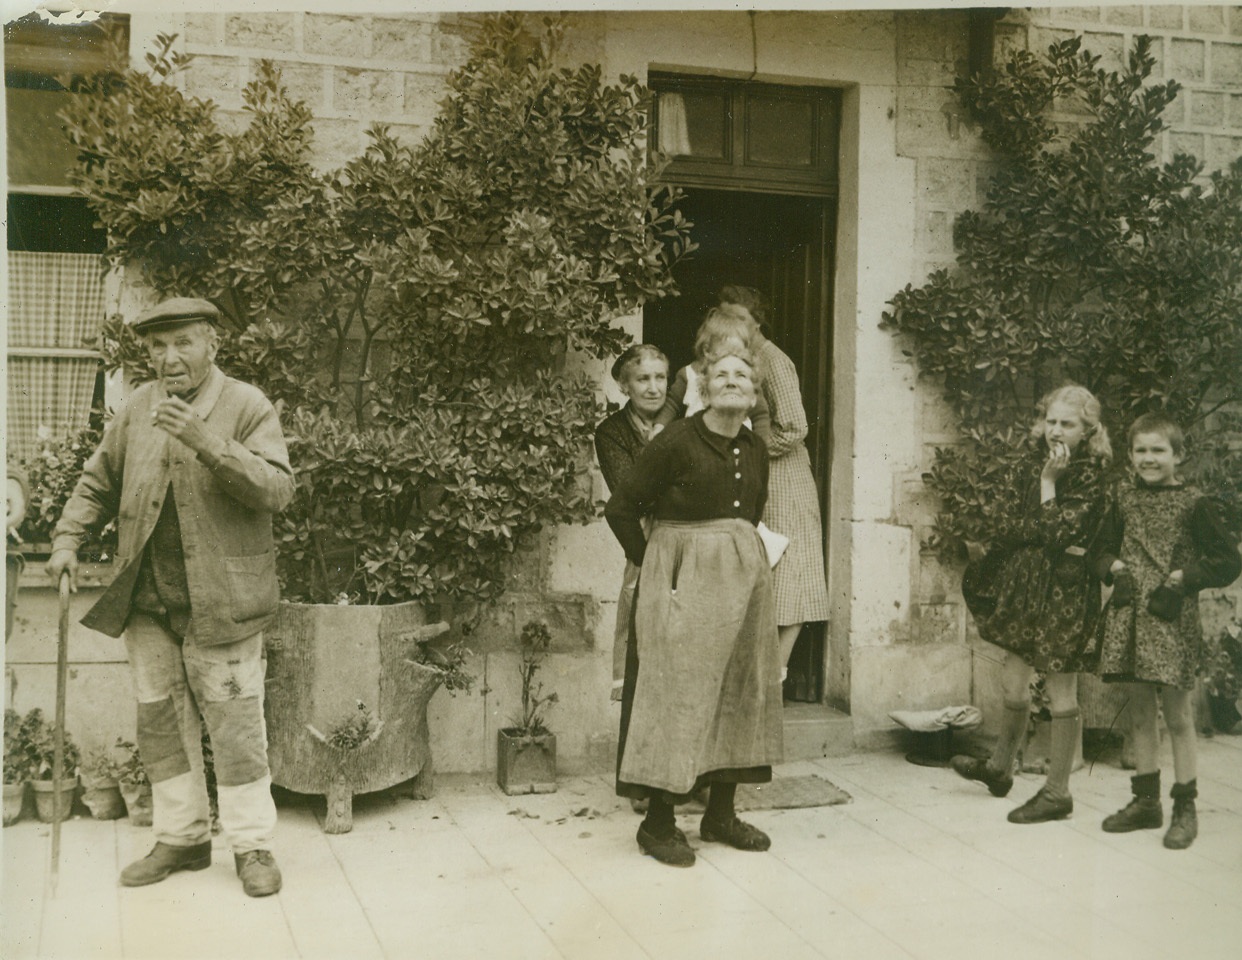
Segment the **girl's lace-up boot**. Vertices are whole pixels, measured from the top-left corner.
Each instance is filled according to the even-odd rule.
[[[1105,832],[1116,833],[1130,832],[1135,830],[1160,828],[1163,824],[1163,815],[1160,797],[1160,772],[1131,776],[1133,798],[1125,808],[1105,818],[1101,826]]]
[[[1173,808],[1170,826],[1163,839],[1163,845],[1169,849],[1185,849],[1192,844],[1197,835],[1198,829],[1195,799],[1197,795],[1197,780],[1192,780],[1185,784],[1176,783],[1171,787],[1170,795],[1173,800]]]

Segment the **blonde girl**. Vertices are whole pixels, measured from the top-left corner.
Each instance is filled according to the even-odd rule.
[[[1005,488],[1013,493],[1011,502],[1000,505],[998,529],[987,555],[967,566],[962,592],[982,638],[1006,650],[1002,671],[1004,710],[999,738],[990,759],[955,756],[951,765],[961,776],[984,783],[993,795],[1003,798],[1013,786],[1013,766],[1027,728],[1032,670],[1045,671],[1051,716],[1051,757],[1045,785],[1029,800],[1009,813],[1009,822],[1027,824],[1065,818],[1074,810],[1069,781],[1079,730],[1077,672],[1094,671],[1099,658],[1100,586],[1088,561],[1106,508],[1104,473],[1112,455],[1107,430],[1100,421],[1100,403],[1092,393],[1079,385],[1065,385],[1044,396],[1031,432],[1031,451],[1022,458]]]

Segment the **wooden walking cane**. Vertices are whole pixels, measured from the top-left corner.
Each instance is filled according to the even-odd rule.
[[[64,773],[65,717],[69,620],[70,576],[68,571],[62,571],[58,582],[59,600],[59,621],[57,659],[53,771],[53,807],[51,841],[51,869],[50,873],[51,891],[54,897],[57,888],[59,873],[61,826],[62,821],[60,791]],[[66,817],[69,811],[64,810]]]

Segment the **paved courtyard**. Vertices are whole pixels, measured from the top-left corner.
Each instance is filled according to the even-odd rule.
[[[747,813],[774,838],[769,854],[745,853],[699,841],[697,815],[678,818],[700,855],[693,870],[670,869],[638,854],[634,838],[639,818],[614,796],[606,776],[565,779],[555,795],[509,798],[483,779],[441,778],[436,799],[419,802],[384,794],[357,800],[353,832],[332,837],[321,832],[322,801],[282,796],[277,855],[286,880],[280,895],[256,901],[242,896],[229,853],[218,844],[212,868],[137,890],[117,886],[118,869],[148,851],[151,831],[120,821],[71,820],[63,828],[62,862],[56,895],[49,890],[49,826],[26,820],[3,830],[3,922],[0,957],[18,958],[286,958],[570,958],[842,958],[846,960],[1079,958],[1233,960],[1242,955],[1242,736],[1202,740],[1200,838],[1188,852],[1163,850],[1160,830],[1110,837],[1099,822],[1128,798],[1128,773],[1102,762],[1074,774],[1075,815],[1067,821],[1024,827],[1007,824],[1006,812],[1036,790],[1039,778],[1021,776],[1009,798],[998,800],[946,770],[911,765],[893,751],[785,765],[778,775],[817,773],[849,792],[853,801],[835,806]]]

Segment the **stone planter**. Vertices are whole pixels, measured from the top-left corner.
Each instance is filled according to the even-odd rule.
[[[81,778],[83,787],[82,798],[83,802],[91,812],[93,818],[99,820],[109,820],[118,819],[126,815],[126,806],[117,781],[111,778],[92,778],[84,776]]]
[[[8,826],[20,820],[22,814],[26,788],[26,781],[18,783],[3,783],[3,826]]]
[[[512,728],[498,730],[497,769],[497,783],[507,795],[555,792],[557,788],[556,779],[556,738],[554,734],[532,737],[519,734]]]
[[[44,823],[51,823],[57,820],[62,821],[69,818],[79,782],[77,776],[61,780],[59,791],[54,790],[54,783],[50,780],[31,780],[31,787],[34,793],[38,819]]]
[[[265,635],[267,656],[266,709],[271,773],[274,784],[300,793],[323,794],[328,799],[324,832],[343,833],[352,829],[352,795],[383,790],[414,778],[413,796],[427,798],[433,792],[433,768],[426,717],[427,704],[442,682],[441,671],[416,661],[418,643],[448,630],[447,624],[428,624],[423,605],[415,603],[380,606],[317,605],[282,603],[278,618]],[[358,713],[358,704],[364,704],[377,725],[371,738],[347,750],[332,745],[332,732]]]
[[[119,788],[124,800],[127,815],[130,823],[136,826],[151,826],[153,821],[153,807],[151,785],[147,783],[137,785],[121,782]]]

